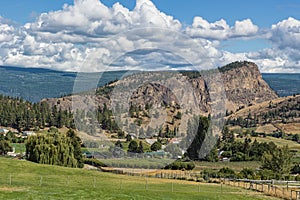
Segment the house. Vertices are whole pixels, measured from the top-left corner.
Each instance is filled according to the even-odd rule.
[[[156,139],[145,139],[146,142],[151,145],[158,140]]]
[[[0,128],[0,133],[1,133],[5,135],[9,132],[9,130],[4,128]]]
[[[22,134],[23,136],[27,136],[36,135],[36,133],[32,131],[23,131]]]
[[[131,139],[137,139],[137,135],[133,133],[128,133],[131,137]]]
[[[170,144],[179,144],[182,140],[183,139],[175,138],[171,138],[169,141]]]

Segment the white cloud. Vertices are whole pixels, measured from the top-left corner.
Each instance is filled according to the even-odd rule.
[[[279,47],[282,48],[289,47],[297,49],[300,49],[300,21],[291,17],[287,19],[282,21],[281,21],[276,24],[272,25],[270,32],[270,40]]]
[[[40,67],[71,71],[95,71],[129,69],[138,69],[149,68],[151,64],[156,69],[182,69],[193,68],[191,64],[205,68],[210,68],[223,65],[236,60],[248,60],[256,62],[264,72],[271,71],[300,71],[300,20],[289,18],[273,25],[268,29],[262,30],[249,19],[237,21],[231,26],[223,19],[211,23],[199,16],[195,17],[191,25],[183,27],[180,21],[162,12],[149,0],[137,0],[135,8],[130,10],[118,3],[109,8],[98,0],[75,0],[73,5],[66,5],[60,10],[43,13],[33,22],[18,26],[0,16],[0,64],[30,67]],[[234,53],[221,50],[220,41],[237,39],[246,40],[259,37],[271,41],[273,47],[250,53]]]
[[[259,30],[257,26],[253,24],[251,20],[247,19],[242,21],[236,21],[234,26],[230,27],[224,19],[211,23],[201,17],[197,16],[198,17],[195,17],[192,25],[186,28],[186,33],[192,37],[197,37],[216,40],[224,40],[232,38],[241,37],[247,37],[254,36],[258,31]]]

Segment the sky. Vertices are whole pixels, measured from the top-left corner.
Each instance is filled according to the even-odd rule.
[[[27,67],[47,68],[66,71],[95,71],[118,70],[161,70],[184,69],[202,69],[218,67],[237,60],[248,60],[256,63],[262,72],[300,72],[300,2],[296,0],[254,0],[250,1],[230,0],[226,1],[214,0],[184,0],[173,1],[161,0],[72,0],[11,0],[0,2],[0,65]]]

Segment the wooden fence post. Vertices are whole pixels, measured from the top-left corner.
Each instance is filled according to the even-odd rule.
[[[42,186],[42,182],[43,178],[41,175],[40,180],[40,184],[38,185]]]
[[[222,187],[223,187],[222,184],[222,182],[220,187],[221,187],[221,195],[222,193],[223,188]]]

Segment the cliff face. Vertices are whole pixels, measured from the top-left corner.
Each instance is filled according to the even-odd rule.
[[[135,78],[129,77],[125,78],[113,86],[135,84],[139,85],[129,96],[128,103],[132,106],[138,107],[143,110],[150,105],[157,108],[166,107],[173,107],[177,109],[183,109],[186,103],[196,102],[199,114],[208,114],[211,110],[211,106],[218,101],[220,105],[225,104],[226,110],[234,112],[239,109],[245,107],[274,99],[278,97],[263,79],[256,64],[249,62],[235,62],[218,69],[221,72],[216,75],[209,76],[199,74],[195,76],[190,73],[179,73],[165,72],[165,74],[160,72],[155,72],[144,75],[141,77],[135,76]],[[75,109],[85,109],[97,105],[102,106],[105,102],[109,107],[110,99],[105,95],[100,94],[93,97],[88,95],[73,96],[73,100],[77,106]],[[58,99],[48,99],[43,101],[48,102],[51,106],[56,105],[63,109],[69,109],[72,105],[72,97],[65,97]],[[219,100],[217,95],[223,91],[225,99]],[[156,82],[151,80],[157,77],[159,73],[159,77]],[[141,79],[144,84],[135,83]],[[191,109],[195,108],[191,106],[184,109]],[[146,79],[149,79],[148,84]],[[209,80],[216,79],[213,81]]]
[[[262,78],[262,76],[256,64],[249,62],[236,62],[237,66],[227,69],[226,70],[227,66],[223,67],[224,70],[220,70],[221,72],[225,90],[227,99],[226,102],[226,106],[228,111],[235,111],[240,108],[249,106],[255,104],[274,99],[278,97],[277,95]]]

